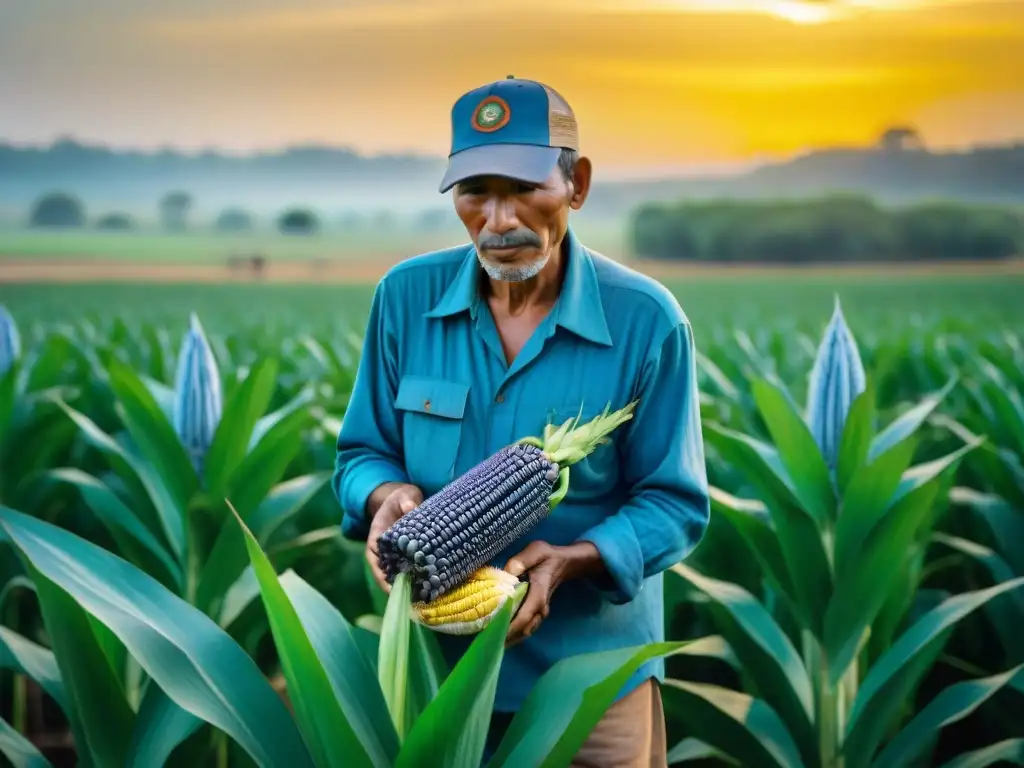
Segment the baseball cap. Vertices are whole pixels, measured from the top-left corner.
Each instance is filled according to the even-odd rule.
[[[471,90],[456,101],[451,112],[451,144],[448,167],[440,185],[440,192],[445,193],[461,180],[480,175],[498,175],[533,183],[543,182],[554,168],[563,148],[579,150],[578,129],[574,113],[564,98],[548,85],[510,75],[504,79]]]

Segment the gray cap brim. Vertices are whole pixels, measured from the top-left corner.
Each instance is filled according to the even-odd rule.
[[[556,147],[516,144],[489,144],[469,148],[450,156],[448,168],[438,190],[443,194],[461,181],[475,176],[496,175],[536,184],[544,182],[556,166],[561,149]]]

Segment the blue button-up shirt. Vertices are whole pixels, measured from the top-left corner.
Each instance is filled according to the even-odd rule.
[[[339,433],[334,489],[343,509],[342,531],[348,538],[365,539],[369,528],[364,508],[371,492],[383,482],[411,482],[429,496],[507,444],[525,436],[541,436],[546,422],[561,423],[582,413],[582,424],[610,405],[614,411],[637,399],[633,419],[615,429],[607,443],[570,468],[568,494],[551,514],[491,562],[500,567],[535,538],[558,546],[586,540],[598,547],[608,574],[607,578],[563,582],[552,596],[549,615],[532,637],[506,651],[500,674],[494,709],[515,712],[539,678],[556,661],[572,655],[664,640],[663,571],[686,556],[698,543],[709,521],[709,503],[700,419],[692,327],[672,294],[661,284],[583,247],[569,230],[565,278],[556,304],[509,366],[492,315],[479,290],[481,270],[472,244],[412,257],[391,269],[375,288],[354,390]],[[647,677],[663,678],[664,663],[655,659],[638,670],[619,693],[622,697]],[[473,638],[437,635],[449,664],[454,664]]]

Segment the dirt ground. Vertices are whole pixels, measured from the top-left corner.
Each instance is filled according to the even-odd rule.
[[[373,283],[400,258],[381,258],[363,262],[348,260],[311,262],[281,261],[267,265],[259,274],[245,267],[231,268],[225,264],[175,264],[166,262],[145,264],[120,261],[4,257],[0,254],[0,283],[152,282],[222,283],[227,282],[314,283]],[[742,274],[744,279],[799,274],[805,277],[820,273],[830,276],[868,277],[874,275],[894,276],[978,274],[1024,274],[1024,258],[997,263],[959,262],[937,264],[869,265],[827,265],[804,267],[774,267],[759,265],[702,265],[631,261],[631,266],[659,279],[724,279]]]

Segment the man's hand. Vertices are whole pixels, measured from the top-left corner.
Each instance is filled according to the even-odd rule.
[[[566,546],[555,546],[535,540],[517,555],[509,559],[504,570],[519,578],[526,574],[529,584],[527,595],[510,625],[506,640],[506,647],[511,647],[532,635],[549,614],[551,597],[557,587],[565,581],[599,573],[603,570],[603,562],[596,547],[588,542],[581,542]]]
[[[423,493],[416,485],[404,484],[386,484],[373,493],[384,496],[372,515],[365,554],[376,582],[386,593],[390,593],[391,587],[379,565],[378,538],[382,534],[404,515],[417,507],[423,500]],[[377,500],[371,497],[370,507],[377,505]]]

